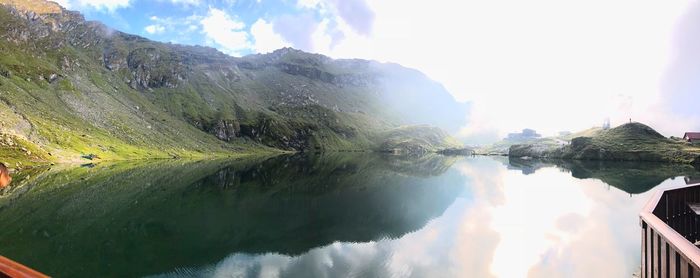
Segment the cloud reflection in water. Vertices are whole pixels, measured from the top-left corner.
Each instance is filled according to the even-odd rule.
[[[185,276],[237,277],[630,277],[639,267],[639,247],[638,212],[654,190],[633,196],[597,179],[575,179],[568,171],[552,166],[540,168],[533,174],[525,175],[519,170],[509,169],[500,162],[489,158],[468,158],[453,166],[468,180],[465,185],[472,196],[457,199],[441,216],[431,221],[423,228],[396,239],[385,239],[363,243],[338,242],[311,250],[298,256],[271,254],[256,255],[239,253],[233,254],[214,265],[200,269],[178,271]],[[665,187],[681,184],[683,179],[667,179],[659,187]]]

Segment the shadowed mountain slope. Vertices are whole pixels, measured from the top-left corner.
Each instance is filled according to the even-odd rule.
[[[53,3],[40,0],[0,0],[0,103],[0,131],[38,149],[26,155],[28,160],[56,159],[61,160],[72,159],[88,153],[107,159],[184,156],[253,151],[266,147],[285,150],[338,149],[370,149],[380,146],[380,132],[407,125],[428,124],[453,133],[464,124],[468,106],[458,102],[439,84],[417,71],[396,65],[364,60],[340,60],[287,48],[264,54],[236,57],[228,56],[212,48],[161,43],[113,30],[98,22],[85,21],[79,13],[66,10]]]

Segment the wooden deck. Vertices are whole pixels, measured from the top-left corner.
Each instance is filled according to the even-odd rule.
[[[656,193],[644,208],[640,215],[642,252],[641,253],[641,271],[644,278],[663,278],[667,277],[682,278],[700,278],[700,248],[694,245],[700,238],[700,216],[690,207],[700,202],[700,184],[694,184],[664,190]]]
[[[12,278],[39,278],[50,277],[41,273],[5,257],[0,256],[0,278],[5,278],[7,277]]]

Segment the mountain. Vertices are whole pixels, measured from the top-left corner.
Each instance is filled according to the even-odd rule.
[[[422,125],[415,125],[413,126],[401,127],[392,129],[388,131],[380,133],[381,143],[380,150],[395,152],[403,152],[411,154],[421,154],[461,148],[462,144],[451,137],[441,129],[434,127]]]
[[[108,159],[218,155],[280,150],[296,151],[311,150],[375,149],[382,145],[383,133],[402,126],[424,124],[455,132],[465,121],[468,104],[459,103],[439,84],[417,71],[397,65],[357,59],[340,60],[287,48],[270,53],[237,57],[228,56],[212,48],[161,43],[114,30],[98,22],[87,21],[79,13],[67,10],[52,2],[40,0],[0,0],[0,111],[0,130],[6,140],[0,146],[0,153],[12,161],[76,160],[81,157]]]
[[[509,156],[516,157],[559,158],[581,160],[639,161],[670,162],[700,164],[700,146],[680,140],[666,138],[649,126],[639,123],[628,123],[611,129],[592,132],[590,137],[574,137],[569,144],[552,145],[539,143],[514,145],[509,148]]]

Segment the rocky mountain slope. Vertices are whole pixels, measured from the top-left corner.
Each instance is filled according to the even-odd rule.
[[[41,0],[0,0],[0,97],[0,131],[14,143],[0,146],[0,154],[9,153],[25,157],[25,161],[70,160],[90,154],[105,159],[187,156],[240,153],[274,149],[295,151],[304,150],[372,149],[381,147],[382,133],[404,125],[427,124],[453,132],[463,125],[468,106],[455,101],[445,89],[419,72],[396,65],[363,60],[337,60],[288,48],[267,54],[232,57],[207,47],[177,45],[157,42],[111,29],[98,22],[86,21],[79,13],[66,10],[55,3]]]
[[[667,138],[660,134],[650,127],[640,123],[629,123],[607,130],[602,130],[595,133],[590,137],[574,137],[569,144],[563,145],[530,144],[512,145],[509,150],[509,156],[516,157],[559,158],[581,160],[639,161],[671,162],[700,164],[700,146],[678,140]]]

